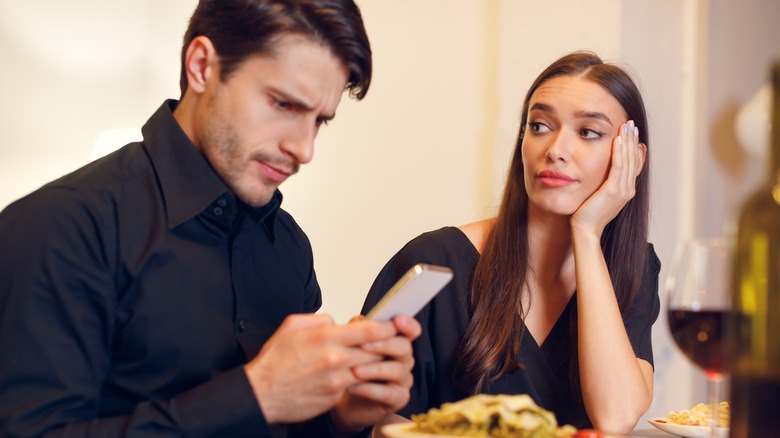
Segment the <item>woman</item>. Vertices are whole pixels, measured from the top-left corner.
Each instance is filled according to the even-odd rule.
[[[382,270],[367,297],[363,311],[370,309],[399,277],[416,262],[450,266],[456,274],[451,283],[418,315],[424,334],[415,342],[415,380],[408,406],[384,422],[406,421],[409,416],[476,393],[528,393],[543,407],[556,413],[559,422],[615,433],[629,433],[652,400],[652,354],[650,332],[659,310],[657,279],[660,263],[648,241],[648,139],[645,107],[637,87],[626,72],[588,52],[578,52],[560,58],[538,76],[528,92],[523,105],[519,135],[497,217],[458,227],[447,227],[421,235],[406,245]]]

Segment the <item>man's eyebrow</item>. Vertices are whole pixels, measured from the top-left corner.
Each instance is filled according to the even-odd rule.
[[[271,88],[270,93],[274,98],[282,101],[299,109],[309,111],[313,108],[302,99],[288,92],[278,88]]]
[[[313,107],[305,102],[301,99],[289,93],[277,88],[272,88],[272,95],[276,95],[278,99],[280,99],[284,101],[298,110],[306,112],[313,111]],[[318,115],[318,120],[325,122],[335,119],[335,113],[325,114]]]

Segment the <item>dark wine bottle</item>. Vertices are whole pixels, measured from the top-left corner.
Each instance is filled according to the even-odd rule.
[[[731,438],[755,438],[780,437],[780,61],[774,67],[771,74],[773,88],[770,145],[770,176],[767,184],[748,200],[741,211],[738,225],[734,271],[734,283],[735,287],[734,308],[736,315],[732,332],[736,352],[732,365],[731,398]]]

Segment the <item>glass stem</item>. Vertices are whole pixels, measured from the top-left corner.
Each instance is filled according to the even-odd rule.
[[[719,383],[722,378],[718,375],[713,375],[711,374],[707,376],[707,386],[708,402],[710,407],[711,415],[709,423],[709,438],[718,438],[717,430],[718,408],[719,392],[718,394],[719,387]]]

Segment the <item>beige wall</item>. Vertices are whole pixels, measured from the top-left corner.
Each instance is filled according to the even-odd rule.
[[[780,4],[775,0],[658,0],[651,2],[624,0],[575,1],[571,0],[359,0],[375,53],[375,74],[370,93],[363,102],[343,101],[336,120],[320,134],[314,162],[283,186],[286,207],[311,236],[327,311],[342,323],[359,310],[364,294],[383,263],[408,240],[426,230],[478,220],[493,213],[516,133],[519,108],[526,88],[541,69],[565,52],[588,48],[625,65],[635,74],[646,99],[650,120],[653,181],[652,239],[663,264],[662,286],[676,241],[695,234],[718,235],[755,181],[754,168],[762,168],[762,159],[744,155],[733,135],[734,108],[749,98],[766,77],[769,59],[780,57]],[[18,2],[0,0],[0,51],[4,80],[0,82],[0,207],[88,161],[95,138],[105,129],[139,127],[165,98],[178,96],[178,53],[181,35],[196,0],[141,0],[105,2],[93,0]],[[650,415],[661,415],[702,400],[698,375],[672,347],[663,314],[653,334],[656,354],[656,393]]]

